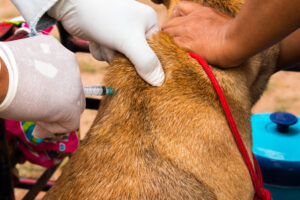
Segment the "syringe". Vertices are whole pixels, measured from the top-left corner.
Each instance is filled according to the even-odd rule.
[[[100,96],[109,95],[114,93],[113,89],[109,88],[110,87],[100,86],[84,86],[84,90],[85,96]]]

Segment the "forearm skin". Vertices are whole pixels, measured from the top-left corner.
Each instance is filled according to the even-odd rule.
[[[0,59],[1,66],[0,75],[0,104],[2,103],[5,98],[6,95],[8,90],[9,81],[9,77],[7,69],[5,64],[1,58]]]
[[[235,63],[233,64],[239,64],[248,58],[265,49],[278,42],[297,29],[300,24],[300,0],[263,0],[265,1],[257,0],[247,0],[238,15],[231,22],[230,27],[227,32],[226,37],[227,43],[230,44],[228,54]]]
[[[277,70],[281,70],[281,69],[289,67],[300,64],[300,29],[298,29],[292,33],[287,37],[280,42],[280,53],[277,64]]]

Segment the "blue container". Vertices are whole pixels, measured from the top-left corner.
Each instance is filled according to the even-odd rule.
[[[285,112],[254,114],[251,117],[253,140],[253,152],[256,156],[261,168],[263,176],[264,185],[272,194],[273,200],[300,200],[300,118]]]

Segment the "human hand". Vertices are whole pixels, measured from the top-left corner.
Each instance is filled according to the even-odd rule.
[[[4,62],[8,70],[9,78],[9,84],[7,93],[5,99],[0,105],[0,116],[7,119],[22,121],[34,121],[37,125],[34,130],[33,135],[38,138],[52,137],[54,133],[67,133],[78,129],[80,120],[80,115],[83,111],[85,107],[85,99],[79,70],[75,54],[69,51],[65,48],[54,38],[50,36],[37,36],[20,40],[0,43],[0,56]]]
[[[162,30],[172,36],[174,40],[179,46],[187,51],[191,51],[200,55],[211,64],[218,65],[222,67],[231,67],[240,64],[239,60],[237,61],[231,52],[233,52],[233,47],[229,42],[226,34],[231,22],[232,18],[221,13],[211,8],[203,6],[197,3],[193,2],[181,1],[183,2],[179,2],[170,19],[165,22],[162,27]]]
[[[79,0],[75,1],[71,0],[61,0],[51,8],[47,13],[52,17],[62,22],[63,26],[70,34],[91,42],[90,49],[93,56],[99,60],[109,60],[114,56],[114,51],[118,51],[126,55],[134,65],[139,75],[147,82],[155,86],[161,86],[164,80],[164,73],[160,63],[156,55],[147,43],[146,38],[159,30],[157,16],[154,10],[150,7],[134,0]]]

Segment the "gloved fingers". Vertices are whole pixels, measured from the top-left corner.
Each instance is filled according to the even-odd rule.
[[[153,8],[144,4],[140,5],[143,6],[143,13],[140,14],[141,17],[144,16],[145,22],[144,22],[146,26],[145,25],[145,30],[146,36],[147,38],[151,37],[153,33],[158,32],[160,28],[159,27],[158,18],[157,14]]]
[[[149,27],[146,32],[146,38],[151,38],[153,34],[157,33],[160,29],[159,28],[158,24],[154,24],[154,25]]]
[[[33,131],[32,135],[37,138],[49,138],[53,136],[54,134],[50,132],[46,129],[45,129],[38,125],[36,125]]]
[[[111,64],[111,61],[114,56],[115,52],[112,50],[96,43],[94,42],[90,42],[89,48],[91,53],[94,58],[101,61],[105,61]]]
[[[121,52],[127,56],[134,65],[137,71],[137,72],[145,81],[154,86],[160,86],[163,84],[165,77],[163,69],[158,58],[152,49],[151,49],[146,40],[145,35],[141,34],[141,35],[137,36],[134,38],[128,38],[126,42],[126,44],[122,45],[122,47],[119,52]]]
[[[60,133],[69,133],[69,132],[77,130],[79,127],[79,122],[80,124],[79,118],[77,123],[74,123],[75,120],[69,123],[56,123],[40,122],[42,121],[36,122],[36,126],[33,132],[33,136],[37,138],[46,138],[53,137],[55,134]]]

